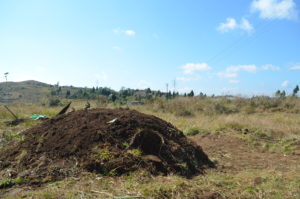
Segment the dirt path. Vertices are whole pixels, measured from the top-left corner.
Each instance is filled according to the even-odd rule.
[[[244,141],[238,138],[232,136],[224,135],[208,135],[203,137],[199,136],[189,137],[202,147],[206,154],[211,158],[217,160],[218,168],[219,170],[231,172],[238,172],[242,170],[249,169],[273,169],[278,170],[283,172],[288,171],[293,168],[300,164],[300,155],[286,155],[282,153],[272,153],[268,151],[264,150],[260,147],[249,145]]]

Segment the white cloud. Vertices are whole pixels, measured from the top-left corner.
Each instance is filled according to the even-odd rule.
[[[263,65],[261,68],[262,70],[266,70],[279,71],[280,69],[280,67],[269,64],[265,64],[267,65]]]
[[[259,12],[261,18],[266,19],[293,19],[297,18],[296,4],[295,4],[294,0],[284,0],[280,1],[276,0],[254,0],[251,5],[251,8],[253,12]]]
[[[243,70],[247,72],[254,73],[257,71],[257,66],[253,65],[240,65],[238,66],[232,66],[227,68],[228,71],[233,72],[237,72],[241,70]]]
[[[218,26],[217,30],[218,30],[223,33],[239,29],[245,31],[249,33],[253,31],[254,29],[253,27],[247,19],[242,18],[241,24],[237,23],[236,19],[232,18],[227,18],[225,23],[222,23]]]
[[[255,73],[258,69],[258,67],[254,65],[240,65],[238,66],[231,66],[227,68],[226,69],[225,71],[217,73],[217,77],[218,76],[221,78],[233,78],[238,77],[238,73],[239,71],[243,71],[251,73]]]
[[[251,32],[255,29],[253,27],[248,20],[243,18],[241,24],[240,23],[239,28],[247,32]]]
[[[222,72],[218,72],[217,75],[218,77],[223,78],[234,78],[238,76],[239,75],[235,72],[231,72],[226,71]]]
[[[283,87],[287,87],[289,84],[290,83],[286,80],[282,82],[281,86]]]
[[[136,34],[137,33],[133,30],[127,29],[129,30],[123,30],[119,28],[115,29],[112,31],[116,34],[122,34],[128,36],[135,36]]]
[[[195,71],[206,71],[211,69],[212,67],[211,68],[208,64],[204,63],[190,63],[186,64],[180,67],[184,70],[184,74],[194,74]]]
[[[124,33],[125,35],[129,36],[133,36],[137,33],[135,31],[131,30],[125,30]]]
[[[230,82],[229,83],[233,84],[237,84],[241,81],[232,79],[228,81]]]
[[[300,63],[298,63],[294,65],[289,68],[289,70],[300,70]]]
[[[232,30],[237,29],[238,26],[236,20],[233,18],[227,18],[226,21],[226,23],[221,23],[218,27],[217,29],[222,32],[227,32]]]

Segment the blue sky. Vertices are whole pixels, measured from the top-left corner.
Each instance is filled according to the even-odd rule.
[[[80,86],[105,86],[118,90],[122,87],[159,89],[165,92],[167,83],[170,89],[174,90],[174,79],[176,83],[175,90],[181,92],[189,92],[192,88],[197,94],[201,91],[210,94],[234,94],[251,95],[264,94],[271,95],[278,89],[290,92],[299,83],[300,67],[300,41],[299,0],[246,0],[242,1],[230,0],[223,1],[217,0],[147,0],[25,0],[0,0],[0,73],[9,72],[8,80],[13,81],[19,81],[32,79],[53,84]],[[0,81],[6,81],[3,74]]]

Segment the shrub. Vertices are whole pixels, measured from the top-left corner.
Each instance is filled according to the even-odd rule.
[[[60,99],[54,98],[56,99],[51,98],[49,101],[49,106],[54,107],[55,106],[59,106],[61,103]]]

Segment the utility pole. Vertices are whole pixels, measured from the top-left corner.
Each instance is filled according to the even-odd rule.
[[[167,82],[166,84],[166,93],[168,93],[168,86],[169,86]]]
[[[7,84],[7,77],[9,73],[7,72],[5,73],[4,74],[6,81]]]
[[[8,91],[8,87],[7,83],[8,75],[9,74],[7,71],[5,74],[4,72],[5,80],[6,80],[5,84],[4,97],[4,101],[7,102],[8,100],[8,94],[9,96]]]
[[[5,73],[4,74],[6,80],[5,87],[6,87],[5,90],[8,91],[7,81],[8,75],[10,73],[7,72]],[[8,94],[8,93],[7,92],[7,94]]]
[[[176,93],[176,79],[174,79],[173,84],[174,89],[174,93]]]

